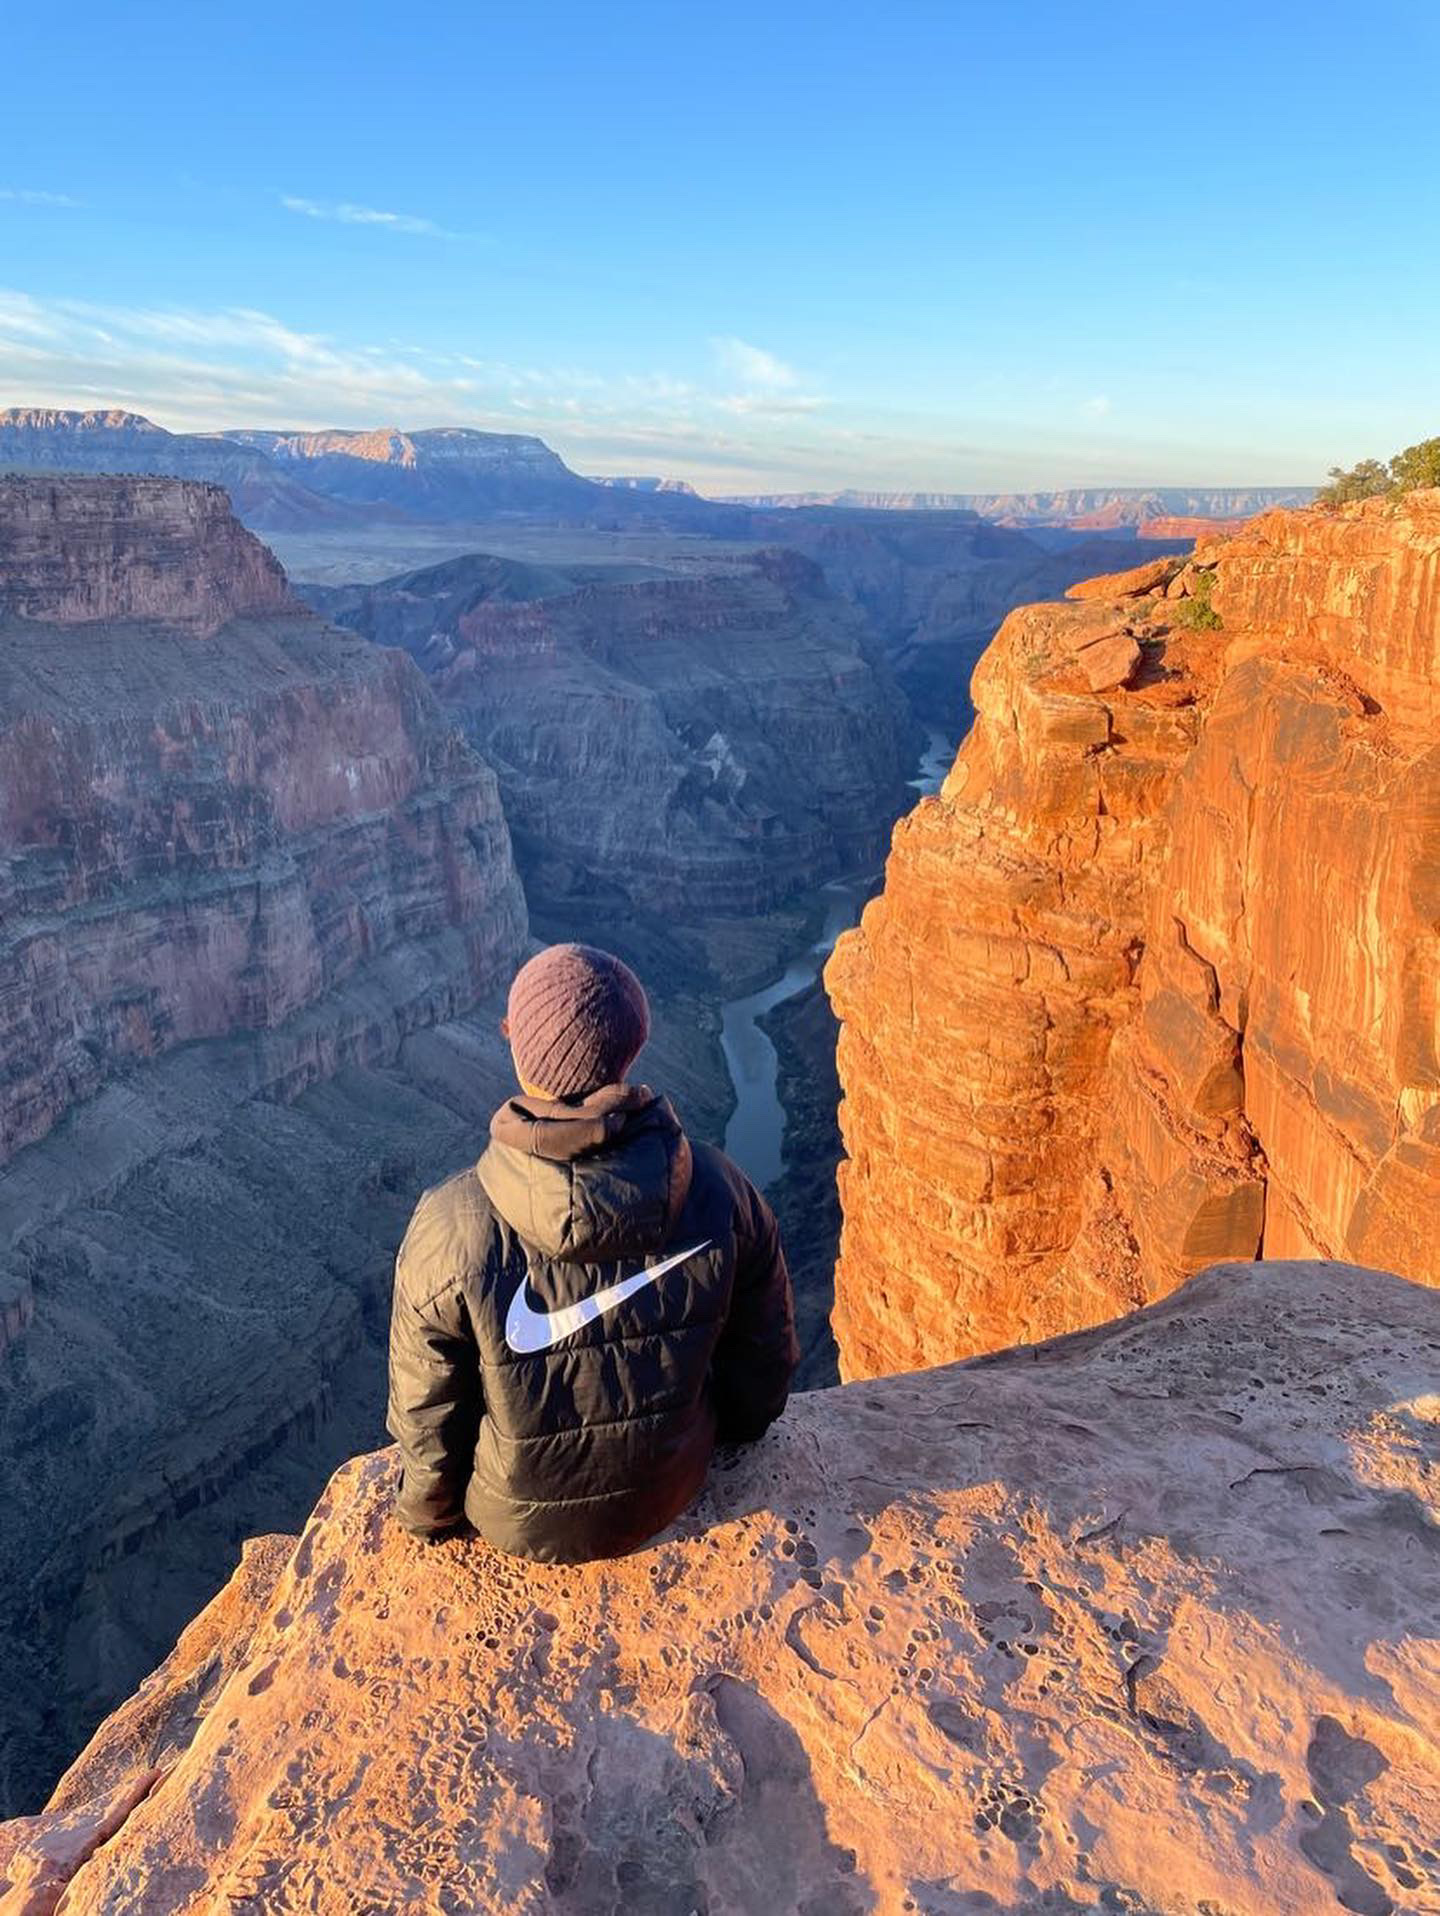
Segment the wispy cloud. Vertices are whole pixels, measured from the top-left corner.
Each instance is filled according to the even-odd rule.
[[[68,194],[44,190],[0,186],[0,201],[39,207],[79,208],[84,203]]]
[[[899,489],[976,490],[1068,483],[1153,483],[1161,457],[1150,444],[1125,440],[1081,414],[1083,386],[1069,400],[1075,432],[988,421],[981,441],[960,414],[877,412],[808,392],[809,377],[774,357],[717,365],[714,342],[696,338],[679,368],[548,365],[487,356],[483,336],[467,340],[467,350],[441,349],[401,337],[368,341],[301,329],[275,313],[248,306],[205,308],[56,299],[0,286],[0,406],[124,407],[176,430],[211,431],[241,425],[294,428],[458,425],[538,432],[582,473],[650,472],[683,477],[712,492],[785,491],[850,484]],[[1236,454],[1224,458],[1237,480],[1268,478]],[[1183,448],[1164,454],[1169,470],[1195,465]]]
[[[801,391],[802,375],[795,367],[768,350],[729,334],[711,339],[711,348],[721,372],[738,390],[726,392],[716,402],[722,410],[736,416],[757,419],[769,417],[778,418],[819,412],[827,403],[822,396]]]
[[[769,351],[733,336],[721,336],[712,340],[712,347],[723,371],[746,388],[773,392],[791,389],[800,384],[800,376],[796,369]]]
[[[738,416],[769,417],[781,417],[817,413],[826,405],[827,401],[819,395],[762,393],[738,393],[721,396],[716,402],[723,410]]]
[[[1112,404],[1110,397],[1104,394],[1099,394],[1088,398],[1084,402],[1080,410],[1089,417],[1100,418],[1107,416],[1111,412]]]
[[[375,227],[398,233],[441,239],[456,239],[463,236],[426,217],[375,208],[351,202],[318,201],[304,197],[284,195],[280,203],[287,211],[315,220],[357,226]]]
[[[252,308],[152,307],[46,298],[0,288],[0,402],[90,408],[115,405],[142,413],[175,430],[207,431],[242,425],[298,427],[455,424],[540,433],[583,472],[654,470],[725,490],[813,484],[826,470],[816,433],[833,442],[834,428],[806,425],[807,444],[789,443],[785,419],[820,404],[785,386],[739,394],[725,389],[697,341],[698,366],[688,379],[666,370],[614,370],[512,363],[480,353],[436,350],[402,339],[358,343],[296,328],[272,313]]]

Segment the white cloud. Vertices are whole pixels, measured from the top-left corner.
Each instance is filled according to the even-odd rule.
[[[714,492],[786,491],[852,484],[882,489],[983,490],[1075,483],[1150,483],[1182,468],[1187,477],[1263,483],[1275,476],[1251,448],[1204,449],[1125,439],[1080,413],[1084,388],[1070,402],[1074,430],[990,419],[980,429],[955,406],[927,413],[875,412],[815,395],[806,376],[761,386],[717,369],[706,339],[692,342],[692,363],[680,370],[515,363],[488,356],[483,331],[436,348],[406,338],[349,339],[301,329],[273,313],[246,306],[207,308],[128,305],[46,298],[0,286],[0,406],[125,407],[178,431],[213,431],[240,425],[299,428],[456,425],[537,432],[582,473],[653,472],[679,477]]]
[[[5,187],[0,187],[0,200],[27,205],[63,208],[79,208],[83,202],[67,194],[42,190]]]
[[[1082,412],[1091,417],[1099,418],[1107,416],[1111,410],[1111,401],[1108,395],[1100,394],[1086,399],[1081,408]]]
[[[720,365],[727,374],[746,388],[775,392],[786,390],[800,384],[800,376],[796,370],[771,352],[733,336],[721,336],[712,340],[711,344]]]
[[[782,417],[816,413],[828,403],[822,396],[798,394],[739,393],[720,397],[715,403],[723,410],[737,416],[762,417]]]
[[[444,239],[453,239],[462,237],[428,218],[374,208],[350,202],[316,201],[305,197],[285,195],[281,197],[281,204],[286,210],[311,219],[352,225],[377,227],[399,233]]]

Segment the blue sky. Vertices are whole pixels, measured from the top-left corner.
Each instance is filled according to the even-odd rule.
[[[669,472],[712,491],[845,485],[950,489],[1097,483],[1312,481],[1328,467],[1440,432],[1439,0],[1161,5],[887,0],[467,4],[77,4],[6,16],[6,120],[0,136],[0,403],[125,404],[175,428],[463,423],[541,433],[582,472]]]

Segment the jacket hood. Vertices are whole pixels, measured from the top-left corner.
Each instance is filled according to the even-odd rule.
[[[690,1190],[692,1163],[689,1144],[670,1102],[642,1085],[608,1085],[582,1099],[555,1102],[523,1095],[506,1101],[491,1121],[491,1140],[476,1169],[494,1211],[524,1240],[548,1258],[595,1264],[650,1253],[666,1245]]]

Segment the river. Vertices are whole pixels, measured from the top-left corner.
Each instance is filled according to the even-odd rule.
[[[863,876],[831,881],[817,893],[825,911],[821,934],[808,950],[792,959],[781,977],[760,990],[728,1002],[723,1008],[722,1045],[737,1102],[725,1132],[725,1150],[762,1190],[781,1176],[786,1115],[778,1090],[779,1055],[760,1021],[776,1006],[811,986],[842,933],[853,925],[876,888],[878,873]],[[956,746],[944,733],[929,728],[925,750],[909,785],[923,795],[937,791],[953,761]]]

